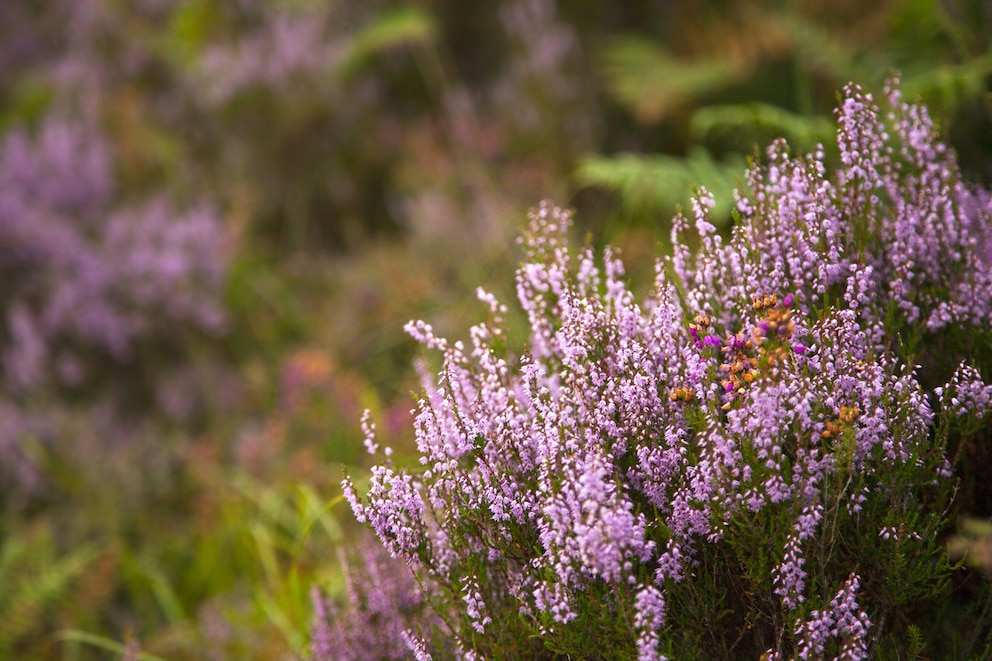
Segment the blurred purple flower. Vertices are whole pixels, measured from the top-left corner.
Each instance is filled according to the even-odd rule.
[[[223,329],[224,317],[220,299],[226,262],[220,225],[215,214],[204,207],[176,214],[162,198],[142,208],[115,210],[108,152],[102,137],[90,126],[48,120],[33,138],[20,129],[6,136],[0,144],[0,257],[6,285],[0,298],[0,311],[6,314],[8,339],[0,349],[7,386],[19,391],[52,382],[76,385],[93,349],[116,361],[127,361],[145,338],[162,335],[162,324],[176,324],[215,334]]]
[[[105,392],[100,384],[115,378],[153,379],[151,397],[168,406],[167,414],[188,414],[197,395],[187,379],[184,403],[175,398],[168,372],[181,372],[189,358],[183,336],[217,336],[226,329],[222,296],[227,262],[221,224],[215,212],[205,206],[177,212],[164,197],[136,207],[118,207],[113,182],[110,147],[94,125],[48,118],[33,133],[17,128],[0,138],[0,350],[0,399],[17,408],[67,387],[79,391],[84,386],[93,386],[87,396],[98,401]],[[153,375],[144,356],[167,348],[175,358]],[[5,432],[2,447],[17,446],[17,438],[49,438],[35,429]],[[2,464],[19,465],[6,450]]]
[[[311,653],[314,661],[353,661],[405,659],[411,655],[410,641],[419,649],[418,658],[427,651],[409,636],[411,630],[426,623],[421,614],[423,605],[420,591],[413,574],[405,564],[391,558],[377,544],[360,545],[358,565],[348,562],[342,555],[340,559],[345,570],[345,586],[344,603],[340,605],[322,594],[316,587],[312,592],[315,614],[311,640]]]

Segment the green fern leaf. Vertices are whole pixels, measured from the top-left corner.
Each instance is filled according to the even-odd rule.
[[[905,76],[901,85],[904,96],[910,100],[922,100],[936,116],[946,116],[953,114],[965,102],[986,97],[990,92],[986,81],[992,74],[992,49],[982,56],[960,64],[927,68],[914,75]]]
[[[705,149],[695,147],[685,158],[665,155],[622,154],[610,157],[590,156],[583,159],[575,175],[582,184],[601,186],[619,193],[622,201],[633,213],[665,213],[679,207],[688,207],[696,187],[702,186],[714,194],[717,204],[713,211],[713,219],[729,221],[732,202],[732,195],[746,166],[745,160],[738,156],[727,162],[714,160]]]
[[[371,23],[356,34],[351,44],[350,52],[344,67],[345,72],[353,73],[367,63],[369,59],[380,53],[404,46],[423,46],[432,42],[437,32],[435,21],[429,13],[415,8],[403,8],[387,12],[379,16]]]
[[[826,117],[800,115],[770,104],[756,102],[747,104],[708,106],[700,109],[694,114],[690,127],[691,134],[696,141],[703,141],[714,132],[732,132],[739,136],[736,141],[743,152],[765,144],[773,138],[779,136],[785,137],[793,147],[800,151],[808,151],[817,144],[829,142],[833,138],[835,131],[834,123]]]
[[[871,86],[881,83],[890,73],[890,66],[885,60],[870,51],[863,52],[844,43],[839,37],[812,20],[794,13],[784,13],[779,17],[792,37],[796,55],[806,71],[818,71],[827,73],[832,79],[844,84],[853,80]]]
[[[745,60],[714,56],[692,60],[683,60],[674,57],[654,41],[625,36],[614,40],[606,49],[604,55],[604,69],[611,92],[644,123],[658,122],[676,108],[707,93],[724,88],[743,77],[749,65]]]

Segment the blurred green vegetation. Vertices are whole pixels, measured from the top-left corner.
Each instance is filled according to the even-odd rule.
[[[666,131],[673,156],[636,151],[585,156],[576,174],[580,182],[617,191],[628,215],[667,216],[677,206],[687,207],[689,180],[712,191],[718,201],[731,199],[742,156],[755,156],[776,137],[785,137],[795,150],[808,151],[817,143],[832,148],[833,124],[831,115],[840,88],[853,81],[878,91],[888,77],[898,73],[906,98],[924,101],[955,144],[967,176],[984,182],[990,178],[988,134],[992,110],[988,82],[992,74],[992,37],[989,30],[989,10],[982,2],[913,0],[867,3],[796,0],[789,2],[759,2],[698,3],[682,5],[666,39],[634,32],[609,37],[599,57],[608,94],[648,130]],[[716,208],[716,215],[729,222],[729,204]]]
[[[832,112],[839,87],[852,80],[877,90],[894,69],[901,72],[905,95],[927,102],[959,153],[968,178],[992,182],[992,10],[983,0],[789,1],[634,2],[507,0],[480,5],[449,0],[258,0],[231,4],[214,0],[66,1],[6,4],[0,21],[0,132],[37,125],[47,116],[87,117],[105,130],[115,151],[118,195],[125,200],[160,191],[188,200],[206,198],[222,210],[226,234],[228,334],[193,351],[194,370],[212,395],[197,418],[178,422],[149,405],[132,412],[125,443],[108,443],[92,413],[54,391],[35,402],[57,429],[54,443],[20,439],[44,480],[41,493],[0,499],[0,659],[75,660],[121,658],[127,641],[138,641],[145,659],[276,659],[306,652],[312,583],[340,595],[344,585],[333,549],[359,534],[337,486],[344,470],[357,475],[367,467],[359,421],[366,407],[384,424],[378,437],[401,455],[412,447],[411,392],[417,390],[414,343],[401,330],[407,319],[426,318],[443,335],[455,336],[486,312],[472,292],[482,282],[503,300],[513,299],[514,238],[527,210],[545,196],[578,208],[582,232],[621,246],[634,274],[649,278],[655,245],[666,240],[669,216],[701,185],[716,194],[716,216],[729,219],[732,193],[750,159],[781,134],[798,150],[832,141]],[[112,387],[133,389],[125,372]]]

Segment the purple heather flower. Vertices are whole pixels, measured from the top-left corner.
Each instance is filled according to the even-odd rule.
[[[374,441],[376,438],[375,425],[371,418],[371,411],[366,409],[361,418],[361,425],[365,438],[364,444],[369,454],[375,455],[380,445]]]
[[[114,397],[103,385],[124,370],[132,384],[146,380],[147,362],[137,358],[166,349],[180,360],[156,374],[148,394],[164,413],[181,418],[198,408],[202,381],[181,357],[189,349],[178,346],[179,337],[220,335],[226,326],[222,299],[226,266],[223,228],[215,210],[205,206],[178,210],[163,197],[123,208],[117,198],[110,144],[95,124],[81,120],[67,121],[54,116],[44,118],[33,131],[15,127],[0,138],[0,277],[4,284],[0,307],[0,397],[14,406],[31,407],[32,403],[70,389],[95,400]],[[25,429],[22,438],[51,440],[51,435]],[[0,465],[17,466],[21,462],[4,451]]]
[[[491,635],[498,608],[511,608],[543,636],[570,625],[607,589],[615,609],[634,613],[630,636],[641,658],[658,658],[667,634],[666,610],[708,567],[714,552],[750,568],[752,558],[736,555],[755,539],[780,538],[782,546],[752,582],[782,604],[780,627],[800,658],[817,658],[835,647],[843,658],[864,658],[870,622],[857,601],[858,579],[837,555],[826,565],[821,538],[852,528],[884,537],[892,520],[878,517],[918,511],[919,489],[946,485],[950,472],[917,369],[892,352],[900,328],[923,334],[947,324],[986,327],[992,320],[986,276],[977,272],[979,238],[991,230],[987,200],[955,183],[953,156],[936,145],[924,111],[890,100],[889,130],[870,96],[851,86],[837,115],[843,172],[828,178],[822,148],[807,157],[793,157],[782,141],[771,146],[767,164],[753,166],[737,202],[743,218],[728,240],[707,219],[713,201],[704,190],[693,207],[693,223],[701,239],[694,254],[682,238],[691,223],[680,216],[673,223],[673,255],[657,262],[654,290],[639,302],[623,280],[623,266],[611,250],[598,261],[588,247],[574,255],[566,245],[571,215],[544,202],[532,215],[523,239],[525,259],[516,276],[517,296],[530,324],[529,344],[518,354],[506,350],[505,308],[485,290],[478,293],[491,318],[470,330],[471,344],[441,339],[426,322],[410,322],[408,332],[444,358],[438,376],[425,375],[415,426],[422,470],[415,474],[386,465],[374,467],[368,497],[360,501],[349,479],[343,485],[357,517],[371,525],[390,552],[450,587],[443,604],[467,630],[448,633],[467,652],[472,636]],[[973,368],[963,366],[937,395],[942,412],[985,415],[992,391]]]
[[[311,653],[313,661],[363,661],[367,659],[407,659],[411,644],[417,645],[426,658],[430,658],[423,643],[409,633],[409,628],[428,622],[422,616],[422,596],[413,574],[403,562],[391,559],[382,548],[370,543],[360,545],[358,563],[349,562],[341,553],[339,559],[345,571],[345,588],[343,598],[337,602],[325,596],[315,586],[311,595],[315,613],[311,631]]]
[[[992,409],[992,384],[987,384],[978,370],[962,361],[956,370],[950,381],[943,386],[934,389],[942,410],[954,416],[962,417],[970,415],[979,418],[986,416]]]
[[[485,614],[486,606],[482,596],[479,592],[478,578],[473,576],[465,579],[463,583],[463,599],[466,605],[466,613],[472,622],[472,627],[480,634],[485,633],[485,627],[492,622],[491,618]]]
[[[254,87],[285,91],[302,80],[328,79],[327,73],[340,66],[348,52],[347,42],[324,27],[330,20],[328,9],[314,5],[301,9],[291,10],[273,6],[263,6],[260,11],[264,16],[257,28],[243,35],[234,44],[216,44],[209,46],[198,64],[197,76],[204,98],[211,104],[223,104],[243,91]]]
[[[79,381],[78,367],[66,371],[56,366],[65,360],[67,348],[59,355],[49,354],[50,347],[66,344],[84,354],[96,349],[119,361],[128,360],[138,343],[155,333],[162,323],[184,324],[214,334],[223,328],[224,316],[220,301],[224,270],[221,228],[214,213],[205,207],[178,214],[162,199],[135,210],[114,210],[106,143],[93,127],[51,121],[44,123],[33,140],[20,131],[8,135],[0,146],[0,255],[13,299],[8,301],[13,345],[2,352],[13,383],[27,389],[64,376]],[[26,340],[29,326],[33,343]]]
[[[797,655],[800,659],[821,658],[829,641],[835,638],[840,644],[840,653],[835,657],[835,661],[856,661],[868,658],[867,645],[867,636],[871,623],[864,611],[859,607],[856,596],[860,581],[856,574],[851,574],[840,590],[831,601],[828,607],[821,611],[813,610],[806,621],[798,624],[797,629],[798,638]]]
[[[663,661],[667,658],[661,654],[658,648],[659,644],[658,632],[664,621],[666,605],[662,593],[650,584],[641,588],[635,599],[635,626],[638,631],[637,645],[638,653],[638,661]]]
[[[590,103],[589,91],[584,84],[581,46],[574,28],[560,16],[557,0],[503,0],[498,5],[500,23],[510,46],[508,58],[498,79],[494,82],[490,101],[495,107],[509,109],[509,128],[525,138],[542,140],[547,148],[569,149],[574,154],[590,146],[593,130],[588,113],[566,112],[565,108],[578,107]],[[556,125],[560,130],[549,135],[545,127]]]
[[[416,661],[433,661],[433,658],[427,650],[424,640],[412,634],[408,629],[403,632],[403,639],[409,651],[413,654]]]

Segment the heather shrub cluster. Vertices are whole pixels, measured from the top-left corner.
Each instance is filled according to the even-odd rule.
[[[982,277],[984,193],[958,184],[992,177],[988,103],[992,14],[977,0],[918,0],[889,3],[496,0],[482,3],[394,0],[0,0],[0,661],[281,659],[318,658],[580,657],[781,655],[836,656],[857,622],[866,627],[869,653],[959,658],[984,653],[992,600],[988,577],[992,481],[987,419],[988,335],[969,301],[968,277]],[[829,140],[838,88],[851,79],[876,92],[891,70],[902,70],[902,94],[923,101],[956,153],[950,175],[925,117],[910,141],[885,103],[875,117],[893,151],[865,157],[864,227],[848,232],[834,144],[809,160],[793,155]],[[575,224],[549,206],[530,233],[524,310],[511,305],[516,236],[527,208],[546,195],[574,208]],[[682,252],[661,261],[673,303],[651,289],[657,239],[668,236],[675,202],[689,210],[694,186],[702,186],[703,238],[692,212],[678,222]],[[418,344],[402,327],[410,319],[430,319],[422,408],[410,410]],[[356,521],[339,486],[348,473],[369,521],[390,528],[388,547]],[[735,199],[747,158],[779,135],[790,141],[769,158]],[[811,292],[802,265],[809,251],[828,254],[823,292]],[[932,447],[871,449],[896,425]],[[478,350],[446,342],[490,310]],[[842,314],[853,264],[865,295],[852,320]],[[838,513],[856,489],[872,485],[859,513]],[[737,241],[727,228],[738,202],[741,228],[768,226]],[[791,233],[792,206],[805,216],[803,240],[772,240]],[[567,239],[587,234],[595,250],[568,248]],[[483,281],[493,294],[481,308],[471,294]],[[880,328],[869,347],[844,337]],[[795,182],[808,180],[816,200],[806,202]],[[745,270],[757,283],[733,291]],[[776,412],[795,403],[803,418]]]
[[[652,290],[641,300],[630,290],[618,255],[569,248],[570,214],[545,202],[531,214],[515,289],[531,330],[525,345],[517,345],[503,304],[480,288],[490,320],[471,328],[469,342],[446,340],[425,322],[410,322],[407,332],[444,358],[439,375],[426,374],[415,420],[419,465],[405,465],[379,444],[372,423],[366,424],[366,447],[379,458],[366,487],[344,480],[344,491],[357,518],[374,530],[385,549],[418,576],[418,589],[400,593],[415,613],[356,607],[336,618],[320,610],[317,641],[327,640],[329,627],[355,627],[356,619],[399,638],[383,657],[439,658],[696,658],[835,659],[906,658],[915,654],[980,654],[981,620],[965,632],[938,628],[925,614],[946,604],[952,570],[941,539],[960,504],[981,508],[957,487],[982,481],[988,466],[960,460],[966,455],[987,457],[992,327],[992,197],[962,182],[953,154],[940,142],[925,107],[906,103],[893,82],[880,101],[850,85],[837,111],[839,166],[829,173],[821,148],[803,157],[778,140],[749,171],[736,199],[736,223],[729,237],[719,234],[708,216],[714,200],[699,190],[689,218],[675,217],[671,254],[658,260]],[[321,661],[344,656],[316,642],[312,653]]]
[[[222,330],[224,320],[220,297],[225,265],[221,228],[216,215],[205,207],[178,212],[166,199],[155,199],[132,209],[114,207],[111,165],[107,147],[95,127],[49,120],[32,136],[22,130],[9,133],[0,146],[0,248],[6,286],[1,304],[8,317],[4,355],[4,380],[13,391],[37,389],[45,385],[73,386],[95,377],[91,362],[102,356],[120,361],[133,355],[142,341],[168,328],[187,327],[211,334]]]
[[[199,340],[217,337],[225,328],[222,298],[227,258],[217,213],[207,207],[178,208],[165,195],[128,205],[117,192],[110,148],[101,131],[91,124],[48,118],[33,131],[22,128],[8,132],[0,142],[0,275],[5,283],[0,292],[0,403],[7,412],[0,438],[3,478],[26,487],[37,478],[22,455],[24,438],[53,439],[61,410],[40,407],[53,394],[81,404],[131,410],[111,415],[122,417],[155,406],[174,418],[185,418],[199,408],[198,384],[191,367],[191,349]]]

